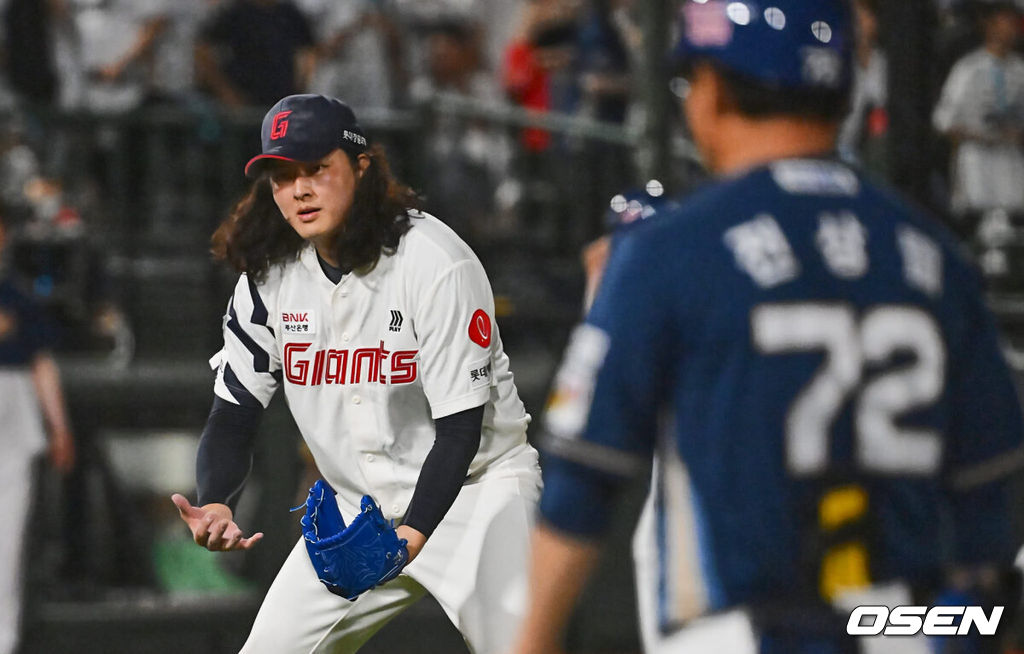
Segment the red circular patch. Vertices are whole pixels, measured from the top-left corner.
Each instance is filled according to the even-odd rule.
[[[473,315],[470,322],[468,333],[471,340],[478,345],[484,348],[489,347],[491,340],[491,322],[487,313],[482,310],[477,310]]]

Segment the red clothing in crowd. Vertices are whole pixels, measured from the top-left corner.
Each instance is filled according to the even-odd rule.
[[[513,101],[525,108],[540,111],[550,110],[551,103],[549,77],[546,71],[537,63],[532,45],[524,40],[513,40],[505,51],[504,74],[504,86]],[[528,151],[537,152],[544,151],[551,143],[551,133],[538,128],[525,128],[520,135],[524,146]]]

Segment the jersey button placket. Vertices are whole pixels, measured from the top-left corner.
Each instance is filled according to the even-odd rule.
[[[349,293],[348,287],[349,285],[350,275],[345,275],[338,284],[335,285],[332,292],[332,300],[346,297]]]

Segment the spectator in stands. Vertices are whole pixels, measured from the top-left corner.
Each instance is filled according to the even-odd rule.
[[[394,9],[402,25],[414,36],[419,25],[441,21],[461,21],[473,24],[478,34],[482,69],[494,71],[500,68],[506,46],[518,28],[521,11],[526,2],[522,0],[382,0]],[[419,43],[409,43],[407,65],[415,73],[424,72],[416,65],[420,62]]]
[[[620,125],[626,123],[633,95],[630,72],[634,64],[635,51],[631,50],[629,24],[624,21],[625,12],[632,0],[590,0],[580,18],[580,30],[577,39],[575,67],[579,94],[573,113],[579,116]],[[608,189],[624,188],[634,177],[630,148],[597,140],[587,140],[582,143],[583,159],[593,164],[585,180],[589,187],[577,201],[583,209],[575,222],[573,240],[577,243],[587,242],[601,233],[604,226],[598,218],[603,212]]]
[[[9,212],[27,214],[29,210],[29,202],[24,192],[28,183],[41,174],[39,158],[27,141],[25,130],[25,121],[20,115],[7,116],[0,128],[0,203],[7,207]]]
[[[391,108],[403,98],[407,77],[403,60],[403,40],[393,7],[380,0],[351,0],[343,3],[332,0],[300,0],[300,6],[312,20],[317,38],[316,57],[309,85],[310,92],[336,97],[351,98],[354,110]]]
[[[11,238],[7,249],[12,272],[33,299],[55,322],[58,332],[61,352],[109,354],[111,363],[126,365],[131,355],[131,335],[107,269],[107,253],[101,242],[91,234],[77,209],[68,202],[61,182],[57,179],[37,177],[26,184],[24,194],[31,210],[17,232],[17,238]]]
[[[45,176],[35,152],[26,142],[22,134],[22,121],[16,118],[0,128],[0,206],[4,207],[7,221],[19,227],[5,239],[4,262],[7,267],[1,266],[49,317],[57,330],[61,351],[86,351],[110,353],[113,361],[127,363],[131,336],[107,272],[107,253],[100,240],[89,229],[60,179]]]
[[[494,191],[506,174],[510,148],[500,128],[490,124],[440,112],[432,112],[433,122],[426,131],[426,148],[432,174],[423,189],[430,210],[445,219],[462,237],[473,243],[478,237],[494,233]],[[500,100],[501,92],[493,76],[483,69],[479,45],[474,25],[463,20],[453,19],[440,21],[423,26],[426,39],[427,74],[414,82],[411,92],[412,98],[429,104],[431,95],[438,92],[454,93],[493,103]]]
[[[503,81],[505,94],[515,104],[536,112],[555,111],[564,113],[574,109],[577,93],[575,67],[579,34],[578,20],[581,6],[577,0],[526,0],[518,32],[506,48],[503,67]],[[533,239],[532,245],[535,249],[574,250],[565,228],[572,223],[575,208],[562,190],[570,184],[570,168],[565,157],[553,153],[553,145],[563,145],[565,141],[556,142],[549,131],[531,126],[520,131],[520,146],[514,153],[515,188],[507,184],[506,196],[513,198],[523,233]]]
[[[308,18],[292,0],[231,0],[215,11],[201,29],[195,53],[198,83],[221,103],[229,107],[254,106],[270,106],[280,98],[307,90],[314,62],[314,36]]]
[[[9,81],[12,89],[24,99],[30,102],[45,105],[53,103],[57,99],[58,83],[51,33],[51,19],[57,0],[9,0],[3,14],[3,29],[4,57]]]
[[[428,42],[421,37],[420,26],[442,22],[461,22],[473,26],[474,37],[477,45],[480,68],[500,79],[508,45],[520,33],[523,13],[534,0],[383,0],[394,8],[399,21],[408,36],[412,36],[405,43],[405,66],[410,78],[414,79],[427,74],[426,67]],[[560,4],[564,0],[556,0],[551,4]]]
[[[98,113],[123,112],[140,107],[145,96],[155,46],[167,24],[163,6],[158,2],[140,2],[134,0],[63,0],[66,4],[66,13],[57,17],[71,33],[63,35],[63,47],[70,51],[60,59],[65,86],[65,105]]]
[[[159,32],[154,40],[148,60],[149,66],[148,82],[144,105],[178,105],[187,104],[195,97],[195,49],[200,25],[211,13],[217,0],[144,0],[154,7],[159,19]]]
[[[570,104],[573,75],[572,67],[578,36],[577,18],[580,4],[572,0],[528,0],[523,12],[520,30],[507,46],[503,66],[503,80],[506,94],[515,103],[529,109],[543,111],[567,108]],[[522,131],[522,145],[527,152],[541,152],[551,144],[550,133],[536,128],[530,128]]]
[[[0,506],[3,510],[3,529],[0,538],[0,654],[13,654],[18,642],[25,566],[22,559],[28,511],[35,494],[35,460],[45,448],[49,431],[49,461],[61,473],[69,472],[74,463],[74,443],[66,417],[58,368],[48,350],[53,344],[53,330],[48,328],[48,321],[30,298],[0,273],[0,441],[3,445],[3,455],[0,459]],[[7,235],[4,210],[0,207],[0,254]]]
[[[960,215],[1000,208],[1010,211],[1024,211],[1024,142],[1024,60],[1012,50],[1018,38],[1020,16],[1016,4],[1009,0],[997,0],[987,4],[982,15],[984,42],[981,47],[965,56],[955,64],[946,81],[933,117],[934,126],[953,141],[953,154],[951,176],[953,212]]]
[[[55,104],[66,108],[78,104],[82,96],[80,50],[71,15],[70,0],[7,0],[0,3],[3,25],[0,34],[0,57],[11,91],[22,101],[31,106],[43,107]],[[0,96],[5,96],[8,90],[0,79]],[[2,104],[7,105],[7,98],[3,97]]]
[[[840,155],[849,162],[857,164],[883,176],[886,169],[885,137],[888,131],[889,118],[887,108],[888,84],[888,67],[886,55],[878,45],[878,13],[880,0],[853,0],[856,20],[856,38],[853,85],[851,97],[851,111],[842,124],[837,142]]]
[[[625,120],[632,93],[632,87],[630,79],[631,60],[626,36],[613,17],[617,6],[625,4],[622,0],[591,0],[582,17],[578,39],[577,70],[581,94],[581,104],[577,112],[597,120],[622,124]]]
[[[150,92],[154,76],[155,57],[168,29],[170,0],[56,0],[49,17],[59,81],[58,104],[61,109],[85,114],[86,119],[131,113],[141,108]],[[102,119],[94,123],[91,130],[69,121],[56,123],[45,143],[37,146],[47,173],[59,178],[76,197],[96,198],[101,202],[118,195],[112,180],[119,170],[126,171],[117,184],[137,191],[123,194],[129,212],[141,214],[145,210],[143,195],[138,192],[143,176],[147,128],[142,125]]]
[[[979,11],[985,7],[978,4],[985,0],[937,0],[939,21],[935,35],[935,61],[934,65],[937,78],[937,84],[941,85],[948,75],[954,64],[967,54],[977,48],[983,37],[981,33]]]

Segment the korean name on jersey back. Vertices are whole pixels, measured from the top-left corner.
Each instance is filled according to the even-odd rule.
[[[367,383],[399,385],[414,383],[418,376],[417,356],[419,350],[401,350],[392,352],[386,349],[382,340],[377,347],[352,349],[328,349],[310,350],[313,344],[309,342],[290,342],[284,345],[283,365],[287,382],[299,386],[339,385]]]
[[[850,201],[830,210],[822,208],[817,215],[816,224],[811,226],[814,243],[828,271],[837,278],[854,281],[865,277],[870,270],[869,241],[871,234],[857,215],[858,211],[876,212],[877,206],[860,200],[862,186],[855,173],[844,165],[825,160],[806,160],[795,159],[779,161],[770,166],[770,177],[783,193],[795,197],[803,196],[816,197],[820,203],[830,197],[846,198]],[[737,266],[747,272],[760,287],[767,288],[797,278],[801,269],[782,229],[769,213],[762,213],[749,222],[733,228],[725,234],[726,243],[735,255]],[[906,285],[934,299],[942,294],[943,256],[939,244],[921,229],[901,220],[896,225],[895,233],[896,249],[902,262],[903,279]]]
[[[783,230],[771,214],[761,213],[746,222],[731,228],[724,234],[724,241],[734,255],[737,267],[746,272],[760,288],[769,289],[794,280],[800,276],[801,266]],[[840,279],[855,280],[862,278],[869,272],[870,262],[867,245],[868,233],[854,212],[848,211],[831,212],[823,211],[818,216],[817,228],[814,240],[824,263],[831,274]],[[896,231],[896,244],[903,263],[903,273],[905,284],[935,298],[942,293],[942,253],[935,241],[918,229],[908,224],[898,224]]]

